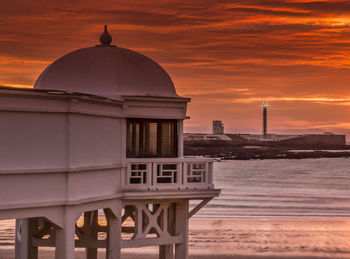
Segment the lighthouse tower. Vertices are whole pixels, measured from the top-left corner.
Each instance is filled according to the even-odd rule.
[[[44,70],[37,80],[33,89],[19,89],[0,87],[0,219],[16,219],[16,259],[37,259],[39,247],[55,247],[55,259],[73,259],[75,248],[85,248],[87,259],[96,259],[98,249],[105,249],[107,259],[120,259],[122,248],[150,246],[159,246],[159,259],[188,259],[188,221],[197,211],[220,193],[213,185],[213,160],[200,158],[184,158],[183,153],[183,124],[189,99],[177,95],[173,82],[165,70],[151,59],[139,53],[112,44],[112,38],[105,27],[98,45],[73,51],[55,61]],[[197,205],[190,205],[190,200],[197,200]]]
[[[268,105],[265,101],[263,104],[263,137],[266,138],[267,138],[267,109]]]

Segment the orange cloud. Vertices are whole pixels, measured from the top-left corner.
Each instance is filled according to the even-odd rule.
[[[136,50],[149,56],[159,63],[169,72],[179,93],[193,98],[189,107],[190,123],[186,122],[186,131],[210,131],[211,120],[222,119],[228,132],[261,132],[260,104],[264,101],[270,101],[270,126],[272,131],[285,132],[304,130],[321,131],[320,125],[332,127],[338,131],[350,134],[350,128],[347,122],[349,116],[350,76],[350,2],[337,0],[330,1],[292,0],[270,1],[240,0],[229,3],[220,1],[199,0],[187,1],[181,0],[156,2],[147,0],[123,1],[99,1],[95,0],[79,1],[50,1],[44,4],[28,0],[6,2],[0,10],[0,85],[31,86],[42,70],[51,62],[70,51],[96,44],[104,24],[108,24],[116,45]],[[307,124],[290,123],[304,120]]]
[[[34,87],[32,85],[28,85],[14,84],[5,83],[5,84],[0,85],[3,86],[8,87],[23,88],[30,88]]]

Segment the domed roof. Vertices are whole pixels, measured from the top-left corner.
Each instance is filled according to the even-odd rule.
[[[110,98],[117,98],[121,96],[144,96],[167,97],[178,97],[171,79],[165,70],[159,65],[148,57],[134,51],[110,45],[111,39],[105,27],[105,32],[100,36],[101,44],[94,47],[84,48],[70,53],[60,58],[47,67],[38,78],[34,86],[35,89],[44,89],[68,91],[78,92],[102,96]]]

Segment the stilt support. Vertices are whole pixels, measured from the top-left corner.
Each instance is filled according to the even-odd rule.
[[[171,245],[161,245],[159,248],[159,259],[172,259],[174,258],[173,245],[174,244],[169,244]]]
[[[84,226],[83,228],[86,233],[87,231],[88,237],[89,235],[89,240],[97,241],[98,239],[98,211],[90,211],[84,213]],[[86,259],[97,259],[97,253],[98,251],[96,247],[90,248],[92,247],[88,247],[87,249],[86,247]]]
[[[107,222],[107,242],[106,259],[120,259],[121,245],[121,219],[120,215],[114,215],[114,213],[109,209],[105,209],[104,211]]]
[[[15,253],[15,258],[18,259],[37,259],[38,257],[38,248],[37,246],[33,246],[33,237],[37,231],[38,219],[36,218],[31,218],[27,219],[20,219],[16,220],[16,230]]]
[[[64,218],[63,227],[61,228],[57,228],[56,232],[55,241],[56,239],[55,259],[74,259],[75,239],[75,231],[76,215],[67,209],[64,214]]]
[[[188,200],[184,200],[183,202],[177,204],[176,209],[176,232],[182,235],[183,239],[183,240],[180,244],[176,244],[175,247],[175,259],[188,259],[188,218],[189,202]]]
[[[86,259],[97,259],[98,255],[98,248],[106,249],[106,259],[121,259],[121,248],[129,248],[149,246],[159,246],[159,259],[188,259],[188,224],[189,218],[199,208],[203,206],[209,200],[205,200],[201,203],[191,212],[189,212],[189,199],[175,200],[162,200],[148,201],[133,200],[123,203],[115,203],[103,209],[107,224],[99,224],[98,219],[99,215],[96,206],[84,212],[84,225],[77,224],[77,220],[84,210],[79,208],[66,206],[60,212],[59,222],[48,221],[48,217],[33,218],[16,221],[16,259],[38,259],[38,247],[56,247],[55,252],[55,259],[74,259],[75,255],[75,247],[86,248]],[[106,239],[99,239],[99,237],[106,236]],[[122,218],[122,208],[125,212]],[[130,217],[130,222],[125,221]]]

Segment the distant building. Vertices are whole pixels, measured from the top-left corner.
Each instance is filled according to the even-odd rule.
[[[323,135],[336,135],[332,132],[323,132]]]
[[[224,134],[224,124],[221,122],[223,121],[215,120],[213,122],[213,134]]]
[[[232,140],[228,135],[222,134],[215,134],[197,133],[184,133],[184,140],[187,141],[198,141],[203,140],[201,141],[210,140],[221,140],[228,141]]]
[[[252,144],[256,144],[269,142],[270,144],[274,142],[279,144],[283,146],[283,145],[288,146],[342,146],[346,144],[346,135],[340,135],[329,132],[326,132],[322,134],[313,134],[291,135],[267,134],[267,138],[264,138],[264,135],[256,134],[239,134],[239,136],[247,140]]]
[[[262,142],[271,141],[278,141],[286,139],[293,138],[300,136],[301,135],[287,135],[271,134],[272,133],[264,135],[265,134],[240,134],[238,135],[245,139],[252,142],[259,142],[264,141]]]

